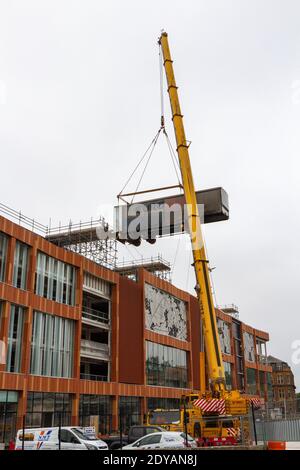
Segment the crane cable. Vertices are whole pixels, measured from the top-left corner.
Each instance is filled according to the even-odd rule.
[[[182,189],[182,183],[179,176],[178,169],[180,170],[178,159],[172,146],[171,142],[167,133],[165,129],[164,128],[163,132],[166,138],[167,143],[173,166],[175,171],[178,182],[178,184]],[[176,165],[177,163],[177,167]]]
[[[168,149],[173,167],[177,178],[178,185],[182,190],[182,183],[179,174],[180,168],[178,156],[173,147],[165,127],[165,122],[164,91],[164,84],[163,61],[161,46],[159,44],[159,65],[160,87],[160,102],[161,112],[160,127],[134,169],[130,175],[118,196],[121,196],[137,171],[145,159],[146,159],[145,165],[143,169],[135,190],[135,194],[139,188],[148,166],[161,132],[163,133],[166,139]],[[176,249],[171,276],[174,271],[180,244],[180,238],[179,238]],[[134,248],[138,255],[142,258],[142,256],[137,248],[135,246]],[[133,203],[135,195],[132,195],[131,204]],[[127,246],[126,248],[129,254],[132,255]]]
[[[147,155],[150,150],[150,157],[152,156],[154,148],[156,144],[161,131],[164,127],[164,108],[163,85],[163,69],[161,49],[159,45],[159,59],[160,81],[160,94],[161,116],[161,126],[144,153],[136,166],[130,175],[128,179],[119,194],[119,195],[123,195],[122,194],[136,172]],[[138,183],[137,188],[139,188],[143,175],[144,176],[147,165],[148,167],[149,160],[149,156],[146,164]]]
[[[161,126],[144,153],[136,166],[130,175],[123,187],[118,196],[121,196],[124,191],[142,163],[148,155],[145,165],[136,187],[135,192],[137,192],[139,188],[149,163],[160,135],[162,131],[165,136],[171,160],[173,165],[179,187],[183,187],[182,186],[178,170],[180,169],[177,155],[173,147],[165,127],[164,104],[164,98],[163,61],[161,47],[159,44],[159,64],[160,86],[160,95],[161,117]],[[132,204],[134,199],[134,194],[131,201]]]
[[[135,194],[137,192],[140,186],[142,180],[147,168],[153,153],[157,142],[162,129],[163,128],[160,128],[155,137],[153,141],[153,145],[143,170],[137,185],[135,190]],[[131,203],[132,205],[134,198],[134,194],[132,197]]]
[[[171,275],[171,279],[173,276],[176,264],[178,254],[179,250],[179,248],[181,241],[181,236],[179,236],[177,242],[177,244],[174,258],[172,266]]]
[[[145,158],[150,150],[152,146],[154,146],[157,140],[160,130],[159,130],[154,137],[144,153],[136,166],[130,175],[122,189],[119,194],[120,195],[122,195],[123,192],[128,185],[134,175],[140,166],[142,162]]]

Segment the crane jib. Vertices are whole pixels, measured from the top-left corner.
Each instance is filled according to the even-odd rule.
[[[221,356],[220,351],[218,345],[217,337],[217,333],[215,327],[214,314],[215,316],[214,309],[214,308],[211,301],[211,297],[209,293],[210,286],[209,285],[207,272],[205,268],[204,269],[204,273],[205,285],[207,294],[207,298],[209,306],[209,310],[210,316],[211,326],[213,337],[216,355],[217,362],[219,367],[221,367],[221,363],[220,358]]]
[[[208,268],[204,265],[202,260],[206,259],[201,228],[201,224],[198,212],[197,201],[189,155],[189,147],[186,140],[182,114],[179,101],[178,91],[175,80],[173,65],[168,42],[167,33],[162,33],[159,42],[162,51],[170,101],[172,114],[173,125],[175,133],[179,161],[185,198],[188,209],[188,216],[192,247],[194,258],[194,265],[196,278],[200,291],[198,294],[199,305],[203,321],[207,360],[209,367],[209,373],[213,390],[217,392],[226,390],[224,365],[223,364],[219,336],[218,338],[216,319],[212,297]]]

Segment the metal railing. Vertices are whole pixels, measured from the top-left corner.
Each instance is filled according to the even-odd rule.
[[[51,221],[49,221],[49,225],[45,225],[23,214],[21,211],[17,211],[1,203],[0,204],[0,213],[11,220],[17,222],[19,225],[27,227],[34,232],[40,234],[45,237],[46,236],[63,233],[70,233],[73,231],[77,231],[94,228],[96,229],[104,225],[108,227],[108,224],[106,223],[104,218],[100,216],[97,220],[92,218],[88,221],[84,222],[74,223],[71,220],[68,224],[62,225],[60,222],[58,226],[51,227]]]
[[[234,304],[226,304],[224,305],[218,305],[217,308],[223,311],[227,314],[235,318],[235,319],[239,319],[239,311],[238,307]]]
[[[48,228],[48,227],[40,223],[33,219],[26,216],[19,211],[19,212],[1,203],[0,204],[0,212],[10,219],[17,222],[19,225],[23,225],[29,228],[34,232],[36,232],[45,236],[47,232]]]
[[[117,268],[121,269],[124,268],[136,266],[137,267],[142,267],[142,266],[151,264],[160,263],[166,266],[166,268],[171,268],[171,263],[163,258],[160,254],[158,256],[146,258],[142,257],[138,259],[132,260],[127,260],[129,261],[124,260],[117,263]]]
[[[99,219],[95,219],[91,218],[89,221],[83,222],[74,223],[71,221],[67,224],[63,225],[59,224],[58,226],[52,227],[47,227],[47,236],[50,237],[55,235],[64,234],[81,231],[96,229],[103,227],[109,229],[109,225],[106,223],[104,218],[100,216]]]
[[[80,375],[80,379],[85,380],[98,381],[103,382],[107,382],[109,377],[100,375],[93,374],[89,374],[81,373]]]
[[[109,314],[104,312],[100,311],[84,306],[82,308],[82,317],[99,323],[103,323],[107,325],[109,324]]]

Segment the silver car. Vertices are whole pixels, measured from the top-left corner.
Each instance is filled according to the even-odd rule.
[[[125,446],[121,449],[127,450],[148,449],[180,449],[188,447],[193,448],[197,447],[196,442],[191,436],[187,435],[187,444],[186,441],[186,437],[185,433],[181,432],[172,432],[167,431],[163,432],[156,432],[143,437],[139,439],[133,443]]]

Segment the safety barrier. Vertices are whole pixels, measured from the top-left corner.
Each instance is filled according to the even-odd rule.
[[[286,450],[300,450],[300,442],[294,441],[269,441],[267,444],[267,449],[270,450],[281,450],[279,451]]]

